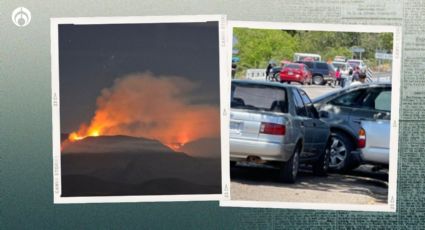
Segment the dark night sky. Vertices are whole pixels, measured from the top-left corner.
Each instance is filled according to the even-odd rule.
[[[155,75],[165,75],[180,76],[199,83],[201,87],[194,93],[199,95],[199,100],[190,103],[198,103],[219,105],[219,67],[218,22],[209,22],[205,23],[176,23],[142,24],[78,25],[59,25],[59,43],[61,130],[63,133],[77,130],[82,122],[89,123],[96,107],[96,100],[102,89],[111,87],[115,79],[127,74],[149,71]]]

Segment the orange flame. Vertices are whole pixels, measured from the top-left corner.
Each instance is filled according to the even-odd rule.
[[[94,116],[88,126],[83,124],[78,131],[74,132],[69,135],[70,142],[81,140],[87,137],[95,137],[101,135],[123,135],[143,137],[158,140],[169,147],[176,151],[189,142],[202,138],[218,137],[220,132],[219,107],[211,105],[195,104],[188,103],[191,99],[187,96],[197,85],[184,78],[176,77],[156,77],[149,73],[147,74],[138,74],[126,76],[116,80],[113,87],[102,90],[101,94],[97,99],[97,108]]]

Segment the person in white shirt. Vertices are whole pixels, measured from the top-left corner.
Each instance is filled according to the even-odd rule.
[[[366,81],[366,74],[364,73],[360,73],[358,79],[358,81],[356,81],[352,82],[350,86],[360,85],[365,83]]]

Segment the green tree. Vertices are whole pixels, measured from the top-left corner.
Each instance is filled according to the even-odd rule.
[[[269,61],[273,60],[278,62],[284,59],[292,60],[293,54],[298,48],[298,44],[295,38],[286,32],[279,30],[249,29],[245,28],[234,28],[234,35],[238,41],[235,48],[239,50],[240,63],[238,63],[238,70],[235,76],[240,76],[249,68],[266,68]]]

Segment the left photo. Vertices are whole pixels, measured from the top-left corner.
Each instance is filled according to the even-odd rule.
[[[221,16],[174,16],[170,17],[152,17],[120,18],[52,19],[52,60],[54,179],[55,203],[90,202],[217,200],[221,193],[221,166],[220,71],[220,54]]]

